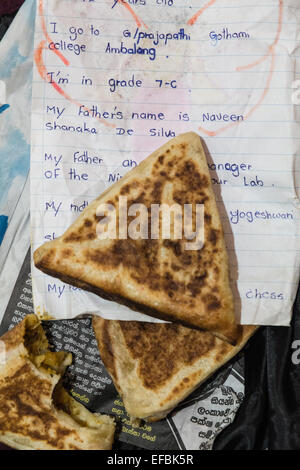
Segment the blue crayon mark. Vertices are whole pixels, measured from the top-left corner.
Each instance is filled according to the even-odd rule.
[[[0,75],[0,79],[4,80],[5,79],[10,78],[15,70],[15,68],[20,66],[29,58],[26,56],[24,56],[20,53],[19,48],[19,44],[14,44],[10,49],[6,51],[6,57],[9,57],[9,61],[6,62],[6,66],[5,67],[1,67]]]
[[[20,130],[16,129],[17,130],[11,130],[4,139],[0,147],[0,214],[7,213],[2,210],[1,209],[7,205],[7,196],[11,187],[15,195],[17,188],[12,187],[13,180],[19,176],[18,183],[24,182],[29,170],[30,150],[30,145],[26,142],[25,137]],[[0,121],[4,118],[0,116]]]
[[[8,217],[4,215],[0,215],[0,246],[1,244],[3,239],[8,225]]]
[[[5,104],[1,106],[0,107],[0,114],[10,107],[10,105],[9,104]]]

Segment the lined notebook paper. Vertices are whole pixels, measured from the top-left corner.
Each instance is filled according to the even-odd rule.
[[[224,229],[230,262],[230,275],[236,303],[237,318],[242,324],[288,325],[299,279],[300,251],[299,210],[299,141],[297,75],[297,48],[300,44],[300,10],[297,0],[192,0],[44,0],[37,1],[33,86],[31,166],[31,218],[33,251],[45,241],[59,237],[91,201],[170,138],[183,132],[194,131],[204,138],[209,152],[209,169]],[[36,312],[47,312],[57,318],[70,317],[89,312],[98,313],[108,318],[154,320],[45,275],[33,267],[33,287]]]

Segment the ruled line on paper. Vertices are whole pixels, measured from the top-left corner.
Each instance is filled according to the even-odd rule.
[[[256,156],[260,157],[256,151],[255,153],[249,152],[230,152],[230,155],[241,155],[246,156],[244,155]],[[265,153],[264,151],[264,156],[275,157],[290,156],[290,154],[288,153]],[[117,149],[117,150],[112,148],[106,149],[108,148],[105,149],[101,147],[101,152],[106,151],[110,152],[115,151],[122,153],[128,152],[128,150]],[[56,144],[52,143],[51,145],[54,147],[67,148],[74,148],[74,145],[68,145]],[[95,147],[89,147],[85,145],[76,145],[76,148],[84,148],[93,150],[97,150],[97,148]],[[149,152],[149,149],[144,150],[138,149],[132,149],[129,151],[134,152],[142,152],[146,153]],[[213,155],[228,155],[228,152],[219,152],[215,151]],[[35,144],[35,147],[43,147],[43,145],[41,144]],[[300,156],[300,152],[299,155],[294,155],[299,157]]]
[[[165,105],[173,107],[186,106],[186,103],[180,103],[158,102],[160,101],[154,102],[149,101],[147,102],[141,101],[139,102],[131,101],[131,104],[140,105],[158,105],[162,106]],[[285,107],[289,106],[294,107],[293,103],[278,103],[280,104],[272,103],[267,103],[260,106],[273,106],[277,107],[281,106]],[[240,104],[232,103],[226,103],[226,107],[237,107],[237,108],[249,106],[253,106],[254,103]],[[216,107],[216,104],[203,103],[202,102],[198,103],[193,103],[188,106],[193,106],[197,107],[202,106],[208,106],[206,107],[212,106]],[[107,105],[122,104],[122,101],[102,101],[102,104]],[[55,98],[51,98],[51,100],[60,101],[65,101],[65,99],[57,97]],[[95,103],[95,101],[88,99],[83,100],[88,103]],[[38,99],[42,99],[39,96]]]
[[[279,141],[286,140],[290,140],[295,141],[300,140],[300,137],[295,137],[295,138],[288,136],[290,137],[281,136],[283,137],[276,137],[272,136],[266,137],[242,136],[206,136],[206,139],[213,139],[211,138],[223,140],[221,139],[240,140],[250,140],[252,139],[257,141],[258,140],[281,140]],[[153,136],[144,134],[137,134],[136,132],[135,137],[140,137],[153,139]],[[102,132],[100,136],[109,136],[112,134]],[[33,131],[35,131],[39,132],[44,130],[44,128],[39,128],[41,129],[33,129]]]
[[[220,7],[213,7],[219,9],[217,10],[224,9],[233,9],[239,8],[237,9],[244,8],[253,8],[253,4],[248,4],[250,5],[232,6],[224,5],[220,5]],[[196,10],[197,8],[194,3],[190,3],[190,5],[186,3],[182,3],[177,2],[177,3],[172,5],[172,8],[183,8],[185,9],[190,8],[193,6]],[[111,6],[112,5],[110,2],[106,1],[93,0],[93,5],[89,5],[92,7],[95,5],[100,5],[107,6],[112,9]],[[261,8],[266,7],[264,8],[269,8],[274,7],[274,3],[270,3],[268,4],[260,4],[259,7]],[[143,8],[143,4],[139,5],[137,3],[136,7],[139,8]],[[67,1],[72,2],[75,0],[64,0]]]
[[[223,90],[239,90],[237,91],[246,90],[261,90],[265,88],[263,87],[224,87]],[[195,87],[195,86],[191,89],[195,90],[218,90],[218,87]],[[291,87],[286,86],[284,87],[272,87],[269,91],[288,90],[292,89],[291,88]],[[106,83],[97,84],[99,83],[93,83],[93,86],[98,87],[104,87],[109,88],[109,85]],[[75,85],[82,86],[82,83],[78,82],[70,82],[71,85]],[[145,89],[157,89],[157,87],[152,86],[144,86]],[[190,89],[189,87],[177,87],[178,90],[186,90]],[[33,83],[42,83],[42,81],[40,80],[33,80]],[[33,98],[36,99],[40,99],[37,97]]]
[[[110,19],[103,17],[85,17],[83,18],[79,16],[69,16],[57,15],[53,14],[53,15],[48,14],[44,16],[51,18],[71,20],[74,19],[79,19],[82,21],[89,20],[94,20],[96,19],[105,23],[109,22],[112,23],[120,23],[124,24],[125,23],[132,24],[132,19],[128,18],[110,18]],[[182,25],[182,22],[175,21],[169,22],[171,21],[166,21],[150,19],[152,24],[171,24],[172,26],[177,25]],[[228,24],[250,24],[246,21],[242,22],[231,23],[228,21],[225,22]],[[276,25],[278,23],[275,21],[263,22],[266,24]],[[213,26],[221,23],[217,23],[212,22],[207,24],[208,26],[212,25]],[[293,25],[297,26],[297,23],[287,22],[286,25]],[[292,42],[291,38],[284,38],[284,40]]]
[[[160,70],[151,70],[151,68],[147,68],[143,69],[139,68],[126,68],[126,72],[147,72],[151,71],[151,73],[162,73],[160,72],[169,73],[180,73],[175,69],[165,69],[161,68]],[[205,70],[205,74],[208,75],[212,74],[216,75],[221,74],[225,75],[230,74],[231,76],[234,72],[231,70]],[[256,75],[262,74],[266,75],[268,71],[264,70],[245,70],[242,74],[258,74]],[[72,65],[72,69],[99,70],[99,67],[83,66],[78,66]],[[187,72],[185,71],[180,72],[182,76],[191,75],[203,75],[203,71],[191,71]],[[293,69],[289,70],[284,69],[282,70],[274,70],[274,73],[279,74],[277,73],[291,74],[293,75],[295,71]],[[109,67],[100,69],[104,72],[109,71],[107,72],[115,71],[114,67]],[[57,64],[50,64],[49,62],[48,66],[52,68],[57,67]],[[58,67],[63,68],[68,68],[63,64]]]

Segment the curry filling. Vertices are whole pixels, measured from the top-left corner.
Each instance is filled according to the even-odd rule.
[[[29,359],[35,366],[39,370],[50,375],[63,375],[66,369],[72,362],[72,354],[63,351],[53,352],[49,350],[49,344],[43,328],[38,319],[35,315],[28,315],[26,319],[26,327],[24,339],[24,345],[27,351]],[[111,417],[103,415],[97,415],[90,412],[82,405],[69,395],[63,386],[61,377],[54,389],[52,397],[53,403],[56,409],[63,411],[74,419],[80,426],[95,429],[103,433],[104,438],[107,434],[107,425],[113,426]]]

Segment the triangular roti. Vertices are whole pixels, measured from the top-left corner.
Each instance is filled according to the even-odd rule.
[[[101,358],[110,374],[119,393],[123,400],[126,410],[131,417],[143,419],[147,421],[156,421],[162,419],[211,375],[240,351],[258,327],[252,326],[242,326],[242,333],[236,346],[231,345],[219,339],[210,333],[184,327],[177,324],[163,324],[143,322],[106,320],[98,316],[93,316],[93,325],[99,348]]]
[[[18,450],[108,450],[112,448],[115,429],[114,419],[106,415],[98,416],[91,413],[67,393],[61,384],[61,377],[67,367],[72,361],[72,354],[65,352],[50,352],[48,348],[48,341],[41,325],[37,317],[29,314],[21,323],[0,338],[1,351],[0,362],[0,442]]]
[[[60,238],[46,243],[34,252],[34,262],[37,268],[52,276],[59,278],[63,281],[93,292],[104,298],[124,304],[133,309],[164,320],[178,322],[184,325],[209,331],[234,344],[238,337],[239,330],[235,322],[234,305],[228,272],[228,261],[221,223],[212,188],[205,154],[200,137],[191,132],[176,137],[157,150],[89,205],[71,226]],[[150,210],[152,204],[178,204],[181,208],[186,204],[204,204],[204,229],[205,241],[202,249],[186,250],[187,239],[163,239],[161,231],[158,239],[126,239],[100,240],[97,235],[97,228],[100,222],[99,205],[106,203],[117,209],[120,196],[126,196],[128,208],[133,204],[144,204]]]

